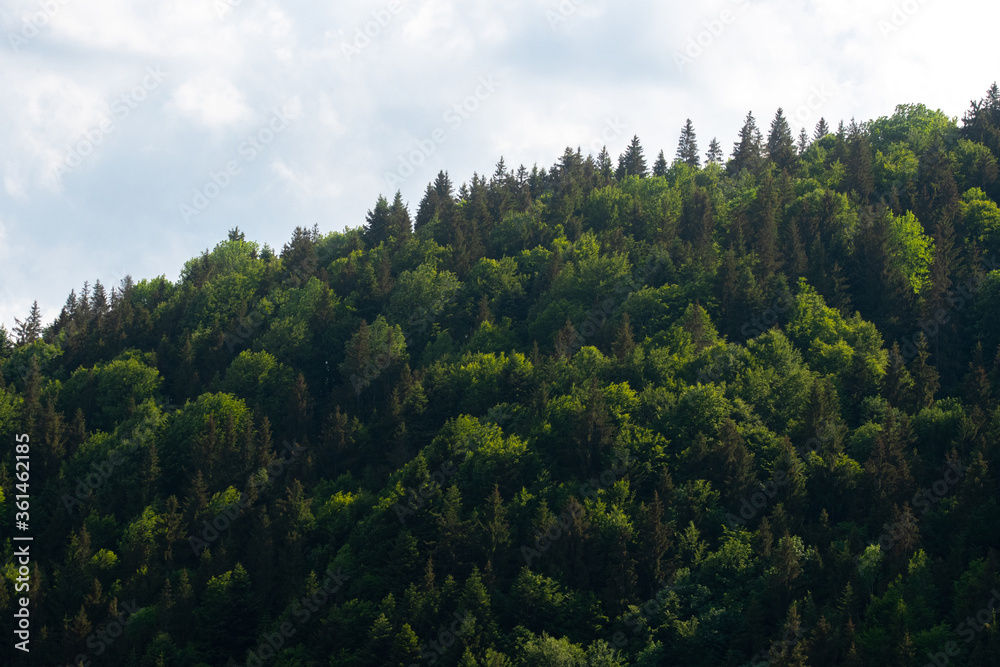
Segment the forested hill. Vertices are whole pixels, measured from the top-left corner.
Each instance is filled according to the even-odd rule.
[[[996,665],[1000,636],[992,610],[1000,600],[1000,209],[1000,91],[995,85],[958,120],[920,105],[899,106],[893,116],[794,136],[781,111],[763,130],[749,114],[728,160],[714,139],[704,160],[689,120],[673,160],[645,153],[637,137],[618,159],[568,149],[551,168],[497,168],[456,188],[442,172],[412,214],[399,196],[377,199],[363,227],[330,233],[298,228],[280,251],[246,240],[240,230],[185,265],[177,282],[159,278],[84,286],[47,327],[35,309],[9,333],[0,328],[0,507],[5,569],[0,604],[5,629],[17,604],[15,435],[30,435],[31,659],[6,645],[12,664],[516,667],[660,665]]]

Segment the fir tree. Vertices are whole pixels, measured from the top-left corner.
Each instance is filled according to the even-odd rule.
[[[28,316],[23,322],[15,317],[15,326],[13,330],[16,339],[17,345],[26,345],[34,342],[39,339],[41,335],[42,325],[40,310],[36,300],[32,306]]]
[[[629,146],[626,150],[619,158],[618,167],[616,176],[619,180],[629,176],[639,176],[641,179],[647,175],[647,168],[641,145],[638,137],[634,136]]]
[[[815,129],[813,136],[813,141],[818,141],[822,139],[830,133],[829,127],[825,119],[821,118],[818,122]]]
[[[791,170],[796,162],[796,154],[794,141],[789,124],[783,113],[783,109],[779,108],[771,124],[767,145],[767,156],[779,170]]]
[[[658,155],[653,167],[653,176],[666,176],[668,168],[667,162],[663,151],[661,150]]]
[[[700,160],[696,134],[691,119],[687,119],[679,140],[676,156],[676,160],[689,166],[696,169],[700,167]]]
[[[724,157],[721,145],[714,136],[710,143],[706,156],[707,162],[717,164],[721,164]]]
[[[762,158],[761,153],[763,140],[751,111],[747,116],[739,135],[739,140],[735,143],[733,154],[727,166],[728,173],[735,176],[745,169],[755,172],[760,168]]]
[[[390,235],[390,209],[389,204],[384,196],[379,196],[374,209],[367,213],[363,234],[367,248],[376,248],[380,243],[388,242]]]

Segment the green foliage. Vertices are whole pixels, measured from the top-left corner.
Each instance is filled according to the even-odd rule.
[[[891,235],[894,253],[898,260],[900,270],[915,294],[919,294],[921,290],[930,284],[930,270],[934,257],[934,240],[924,233],[924,229],[912,212],[908,212],[903,216],[894,217],[891,226]]]
[[[280,252],[248,241],[240,230],[185,265],[179,281],[126,279],[113,290],[85,285],[46,328],[36,308],[10,332],[0,333],[0,520],[13,526],[25,471],[14,436],[29,433],[32,542],[33,652],[39,664],[72,664],[126,607],[134,617],[101,659],[106,663],[149,666],[252,664],[299,665],[592,665],[909,665],[967,638],[960,624],[983,609],[996,589],[1000,407],[1000,217],[996,197],[1000,89],[992,88],[959,125],[922,105],[900,106],[893,116],[831,130],[825,121],[795,149],[784,112],[776,114],[766,141],[750,113],[726,165],[716,140],[704,167],[688,122],[673,165],[662,150],[650,174],[637,136],[617,162],[569,148],[551,168],[498,168],[457,188],[443,171],[425,192],[412,229],[402,197],[378,198],[363,227],[325,234],[298,226]],[[1000,642],[989,623],[963,645],[955,663],[987,664]],[[6,549],[0,610],[10,610],[18,565]]]

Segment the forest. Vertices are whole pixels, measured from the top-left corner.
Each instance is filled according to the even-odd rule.
[[[5,664],[100,666],[447,667],[771,667],[997,665],[1000,656],[1000,184],[1000,90],[995,84],[958,119],[919,104],[901,105],[889,116],[794,133],[782,109],[766,124],[747,114],[731,152],[712,139],[703,153],[692,120],[682,128],[675,156],[648,154],[636,136],[617,160],[568,148],[551,167],[497,167],[457,186],[441,171],[412,212],[400,194],[378,197],[362,225],[332,232],[299,226],[280,250],[248,239],[239,229],[184,265],[176,282],[164,276],[81,285],[48,324],[37,306],[0,335],[0,509]],[[21,603],[15,524],[30,451],[30,655],[14,650],[11,619]]]

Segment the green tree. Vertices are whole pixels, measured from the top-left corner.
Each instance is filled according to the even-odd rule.
[[[692,168],[697,169],[700,167],[700,160],[696,134],[691,120],[687,119],[686,123],[681,133],[676,155],[676,160]]]
[[[767,142],[767,155],[769,160],[774,163],[778,170],[791,170],[796,162],[796,153],[794,141],[789,124],[783,113],[783,109],[779,108],[771,124]]]
[[[645,159],[643,154],[643,150],[638,137],[634,136],[629,146],[623,154],[619,157],[616,177],[620,180],[628,176],[637,176],[643,179],[647,174],[647,168]]]

